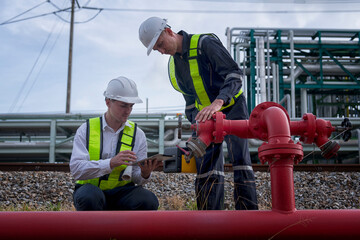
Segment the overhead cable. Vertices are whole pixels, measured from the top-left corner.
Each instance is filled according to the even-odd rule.
[[[98,11],[95,15],[84,21],[78,22],[80,21],[74,21],[74,24],[85,23],[89,22],[95,18],[100,14],[102,10],[98,10]],[[63,21],[69,23],[71,22],[63,18],[59,15],[56,13],[54,14]]]
[[[8,20],[0,24],[0,25],[4,25],[12,22],[10,21],[32,10],[38,7],[47,2],[48,1],[45,1],[31,8],[16,16],[11,18]]]
[[[40,53],[38,55],[30,71],[22,85],[18,93],[10,107],[8,111],[10,113],[13,111],[18,102],[20,98],[23,94],[22,93],[24,90],[32,74],[32,73],[37,65],[40,58],[54,30],[55,24],[54,25],[41,49]]]
[[[257,3],[276,4],[325,4],[336,4],[357,3],[360,1],[356,0],[183,0],[186,1],[190,1],[197,2],[195,1],[206,2],[222,2],[220,3],[227,2],[246,3]]]
[[[50,0],[46,1],[57,9],[60,10],[62,9],[60,8],[56,5]]]
[[[31,19],[45,16],[58,13],[59,12],[67,11],[68,10],[72,8],[70,7],[71,8],[67,8],[60,10],[48,13],[38,15],[26,18],[15,20],[11,21],[9,20],[0,24],[1,25],[9,24],[13,23],[27,20]],[[13,17],[12,19],[14,19]]]
[[[45,66],[56,44],[63,30],[64,26],[65,23],[61,23],[63,24],[60,30],[47,55],[45,60],[44,61],[31,85],[21,103],[22,104],[19,104],[17,112],[19,112],[24,104],[24,103],[29,95],[33,87],[39,78],[40,74]],[[55,24],[54,26],[51,32],[53,32],[54,27],[55,29]]]
[[[178,13],[195,13],[200,14],[198,13],[221,14],[264,14],[264,13],[271,14],[287,14],[300,13],[304,14],[309,13],[340,13],[338,12],[347,13],[353,13],[360,12],[360,9],[349,9],[343,10],[339,9],[333,10],[204,10],[198,9],[194,10],[188,9],[139,9],[117,8],[108,8],[92,7],[88,7],[84,6],[83,9],[96,10],[112,11],[131,12],[155,12]]]

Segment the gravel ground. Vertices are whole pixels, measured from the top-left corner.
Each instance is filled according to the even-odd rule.
[[[74,181],[70,173],[56,172],[0,172],[0,210],[74,210],[72,203],[72,194],[74,185]],[[296,209],[360,209],[360,173],[326,172],[313,173],[309,172],[294,172]],[[194,186],[195,174],[166,174],[162,172],[154,172],[152,182],[148,183],[145,187],[153,191],[159,198],[161,210],[184,210],[195,209],[195,195]],[[259,209],[266,210],[271,209],[270,174],[262,172],[255,172]],[[227,173],[225,179],[225,207],[228,211],[234,209],[233,198],[233,177],[232,173]]]

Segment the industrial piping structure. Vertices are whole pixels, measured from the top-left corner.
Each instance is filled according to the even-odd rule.
[[[71,154],[74,136],[77,128],[89,118],[99,116],[103,113],[91,114],[0,114],[0,162],[38,162],[61,163],[69,161]],[[185,147],[187,141],[192,133],[190,122],[183,118],[182,128],[178,127],[178,120],[175,114],[131,114],[130,120],[136,122],[140,128],[144,131],[147,137],[148,147],[148,155],[151,156],[158,153],[164,153],[164,148],[178,146]],[[353,129],[351,132],[354,137],[348,141],[338,141],[341,147],[337,156],[329,160],[322,158],[320,149],[314,148],[312,144],[303,144],[303,148],[304,156],[309,156],[310,152],[312,157],[304,157],[302,164],[313,162],[314,158],[319,159],[319,163],[334,163],[339,160],[338,164],[360,163],[359,154],[360,139],[358,134],[360,125],[360,118],[349,117]],[[256,139],[249,139],[249,149],[253,163],[260,163],[260,159],[258,159],[258,147],[264,142]],[[341,126],[343,118],[325,118],[334,126]],[[227,148],[224,146],[225,159],[228,160],[227,155]],[[179,139],[178,130],[182,129],[181,139]],[[296,122],[302,118],[290,119]]]
[[[360,29],[345,29],[259,28],[248,28],[236,27],[226,29],[227,45],[228,51],[243,70],[243,88],[247,102],[249,114],[256,105],[265,101],[273,101],[286,107],[291,119],[299,118],[306,113],[311,113],[321,118],[339,118],[346,117],[358,118],[360,111],[360,43]],[[359,151],[344,153],[347,143],[341,142],[341,150],[333,160],[339,163],[358,163]],[[318,154],[313,154],[313,159],[305,158],[303,163],[329,163]],[[305,144],[303,152],[308,152]],[[354,129],[353,136],[358,135]]]
[[[360,71],[359,59],[360,47],[360,29],[284,29],[262,28],[227,28],[226,32],[227,40],[227,49],[244,71],[244,89],[248,102],[249,112],[258,104],[265,100],[279,103],[288,95],[290,99],[287,109],[292,119],[310,111],[319,117],[332,117],[341,116],[350,117],[359,115]]]
[[[197,132],[199,142],[206,146],[213,142],[222,142],[225,135],[232,134],[244,138],[257,138],[267,141],[259,147],[259,157],[263,163],[269,162],[271,178],[272,206],[272,211],[185,211],[129,212],[103,212],[0,212],[0,236],[5,239],[122,239],[126,238],[133,239],[226,239],[302,239],[309,237],[316,239],[359,239],[360,210],[295,210],[295,204],[293,174],[293,165],[301,160],[303,156],[301,143],[296,143],[291,139],[291,135],[300,135],[303,142],[314,142],[321,148],[324,156],[328,157],[336,153],[339,146],[329,141],[330,134],[337,129],[328,121],[317,119],[311,114],[306,114],[301,121],[292,122],[284,108],[275,103],[266,102],[259,105],[252,111],[249,120],[226,120],[222,113],[216,113],[212,119],[192,126]],[[202,151],[194,150],[193,154],[201,154]]]

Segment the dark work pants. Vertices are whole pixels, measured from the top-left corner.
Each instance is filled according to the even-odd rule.
[[[102,191],[100,188],[90,184],[86,184],[82,185],[78,184],[76,185],[75,190],[73,194],[74,205],[77,211],[92,211],[115,210],[157,210],[159,206],[158,200],[154,193],[146,189],[141,186],[136,186],[132,183],[131,183],[124,186],[115,188],[114,189]]]
[[[251,165],[251,161],[247,139],[242,139],[236,136],[232,135],[228,135],[224,138],[227,144],[229,157],[234,169],[234,194],[235,206],[236,210],[257,210],[258,208],[256,188],[254,173]],[[245,120],[249,118],[245,98],[242,93],[237,100],[234,106],[229,109],[225,109],[223,112],[228,120]]]
[[[197,206],[198,210],[220,210],[224,208],[224,174],[223,155],[222,144],[211,144],[207,149],[205,155],[201,158],[196,158],[197,174],[195,185],[195,189],[197,202]]]
[[[258,210],[257,202],[257,198],[255,180],[254,174],[251,165],[251,161],[249,151],[248,143],[246,139],[242,139],[231,135],[227,135],[225,139],[228,149],[228,153],[233,166],[234,176],[234,192],[235,210]]]
[[[222,149],[222,144],[212,144],[207,148],[205,156],[196,160],[197,164],[197,178],[195,184],[198,210],[219,210],[223,209],[224,193],[224,166],[223,168],[224,159]],[[235,208],[238,210],[258,210],[255,179],[251,164],[251,160],[249,150],[247,139],[242,139],[236,136],[229,135],[225,137],[228,148],[229,157],[234,169],[234,194]],[[248,119],[248,114],[245,99],[242,94],[237,100],[234,106],[222,112],[226,115],[226,119],[231,120],[243,120]],[[195,122],[196,111],[193,112],[193,122]]]

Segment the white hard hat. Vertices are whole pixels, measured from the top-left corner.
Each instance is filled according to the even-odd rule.
[[[104,96],[107,98],[128,103],[142,103],[143,101],[138,97],[138,93],[136,83],[133,81],[125,77],[121,76],[119,77],[111,80],[108,84],[106,91],[104,92]]]
[[[147,55],[149,55],[160,35],[165,28],[168,27],[166,19],[162,19],[158,17],[150,17],[142,23],[139,29],[139,38],[140,40],[147,49]]]

